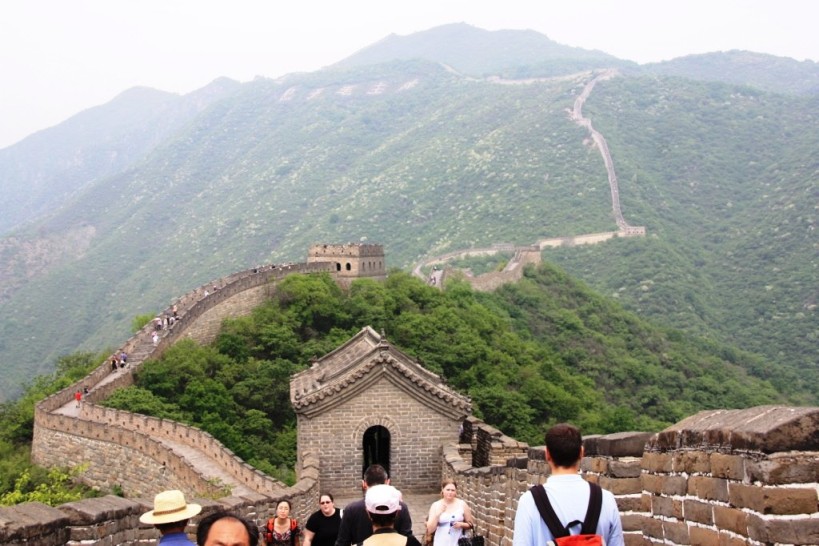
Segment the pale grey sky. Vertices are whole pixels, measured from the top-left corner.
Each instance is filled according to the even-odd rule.
[[[1,0],[0,9],[0,148],[11,145],[33,132],[55,125],[84,109],[105,103],[129,87],[145,86],[177,93],[188,93],[223,75],[244,82],[259,76],[274,78],[294,71],[312,71],[331,64],[392,33],[402,35],[460,21],[488,30],[533,29],[560,43],[588,49],[598,49],[621,58],[646,63],[702,52],[742,49],[819,62],[819,1],[798,0],[568,0],[311,0]]]

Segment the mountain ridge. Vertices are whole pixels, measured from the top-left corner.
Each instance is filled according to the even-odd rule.
[[[85,254],[72,256],[36,280],[24,283],[6,302],[7,313],[0,321],[0,361],[47,372],[50,360],[72,348],[104,346],[125,335],[130,317],[157,309],[192,287],[263,261],[298,261],[310,243],[367,240],[385,244],[390,262],[406,269],[424,256],[499,241],[530,243],[536,237],[607,231],[614,227],[605,168],[583,129],[571,122],[568,112],[584,81],[582,76],[566,77],[564,63],[546,70],[510,70],[510,74],[560,73],[564,76],[511,86],[453,74],[434,61],[405,60],[346,68],[335,66],[319,72],[237,84],[125,169],[86,187],[81,196],[15,234],[17,240],[33,241],[86,226],[95,228]],[[697,234],[697,225],[714,226],[695,215],[712,213],[705,195],[681,192],[663,181],[674,178],[659,159],[670,150],[676,163],[711,152],[721,161],[705,161],[696,187],[721,196],[741,180],[759,183],[753,169],[743,167],[723,181],[719,169],[736,169],[725,153],[751,161],[759,144],[739,130],[737,143],[713,141],[708,152],[685,132],[707,136],[707,120],[698,116],[701,102],[725,125],[769,130],[787,121],[784,131],[799,149],[791,154],[795,166],[810,155],[810,99],[753,92],[737,93],[736,86],[700,83],[629,71],[592,94],[588,107],[595,125],[607,137],[620,178],[624,212],[632,223],[648,226],[653,236],[642,242],[615,242],[604,251],[584,249],[575,253],[608,268],[609,262],[639,264],[647,276],[631,272],[613,277],[627,280],[624,291],[594,276],[589,265],[566,256],[568,248],[553,253],[568,270],[607,294],[617,293],[635,308],[662,317],[664,310],[716,336],[719,313],[708,309],[709,284],[726,281],[700,271],[717,253],[696,247],[717,243]],[[673,275],[654,275],[663,268],[646,261],[644,255],[700,281],[679,286]],[[675,117],[661,128],[653,117],[641,121],[653,134],[623,123],[650,113],[660,119],[671,106]],[[738,230],[745,228],[742,200],[715,212],[731,211]],[[779,162],[782,189],[793,187],[793,165]],[[696,238],[679,251],[667,252],[669,234],[679,243],[685,231]],[[750,126],[741,107],[769,121]],[[803,331],[809,333],[816,313],[808,308]],[[803,203],[795,203],[799,214],[782,218],[809,218]],[[777,120],[788,109],[807,118]],[[810,244],[800,239],[792,249],[805,254]],[[629,100],[617,103],[607,91],[613,89]],[[673,215],[685,203],[688,216]],[[679,145],[691,146],[690,154],[680,154]],[[697,305],[674,305],[675,299]]]

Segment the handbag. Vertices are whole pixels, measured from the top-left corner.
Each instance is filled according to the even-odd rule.
[[[465,536],[461,536],[458,540],[458,546],[484,546],[485,540],[483,536],[478,534],[473,526],[470,530],[471,536],[469,537]]]

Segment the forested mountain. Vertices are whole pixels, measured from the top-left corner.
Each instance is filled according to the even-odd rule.
[[[198,91],[183,97],[173,94],[146,88],[134,88],[122,93],[107,104],[89,109],[52,128],[36,133],[14,146],[0,149],[0,170],[4,199],[0,223],[0,235],[6,234],[21,224],[32,221],[62,206],[80,190],[128,168],[191,120],[212,102],[220,99],[237,88],[239,83],[223,78]]]
[[[303,261],[310,243],[360,241],[383,243],[389,265],[407,269],[425,256],[499,242],[530,244],[541,238],[615,230],[605,167],[586,130],[567,115],[582,88],[594,76],[586,68],[619,67],[619,75],[596,86],[583,111],[607,138],[618,176],[623,213],[631,224],[647,226],[648,237],[543,253],[628,308],[655,320],[761,353],[770,369],[799,370],[807,385],[817,385],[817,217],[817,96],[776,94],[745,86],[656,75],[600,53],[575,51],[530,32],[491,33],[456,24],[402,39],[389,38],[323,71],[226,86],[225,93],[118,171],[76,183],[73,197],[0,242],[4,311],[0,317],[1,392],[11,394],[26,377],[51,369],[56,356],[81,348],[97,350],[125,339],[132,316],[156,311],[199,284],[262,262]],[[49,267],[26,266],[45,254]],[[0,180],[9,180],[6,164],[0,161]]]
[[[799,62],[793,59],[745,51],[734,50],[728,51],[686,56],[660,63],[646,64],[645,69],[653,73],[690,79],[747,85],[766,91],[799,95],[819,95],[819,63],[808,60]]]
[[[618,59],[601,51],[592,51],[560,44],[535,31],[504,30],[489,32],[464,24],[450,24],[405,36],[391,35],[339,62],[334,67],[346,68],[366,66],[399,60],[425,60],[444,64],[465,75],[476,77],[498,77],[509,78],[546,77],[573,73],[598,68],[636,68],[635,63]]]
[[[204,348],[189,340],[180,341],[158,360],[145,363],[136,374],[134,387],[119,390],[104,403],[115,408],[186,422],[210,432],[251,465],[286,480],[296,460],[296,418],[290,402],[289,376],[310,366],[310,358],[331,352],[367,325],[385,333],[389,342],[444,378],[448,385],[471,398],[474,414],[519,440],[539,445],[547,428],[563,420],[576,423],[587,433],[608,433],[628,430],[657,431],[702,409],[746,407],[778,403],[798,403],[800,398],[779,394],[754,356],[650,325],[548,264],[527,269],[522,280],[491,293],[474,292],[466,282],[451,282],[443,292],[404,272],[395,272],[384,282],[358,280],[344,293],[328,275],[293,275],[280,282],[273,297],[247,316],[226,320],[214,343]],[[777,375],[771,378],[781,386],[795,378]]]

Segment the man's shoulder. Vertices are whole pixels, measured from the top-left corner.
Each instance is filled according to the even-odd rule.
[[[352,510],[352,511],[361,510],[365,508],[365,499],[360,499],[355,501],[351,502],[344,508],[345,512]]]

